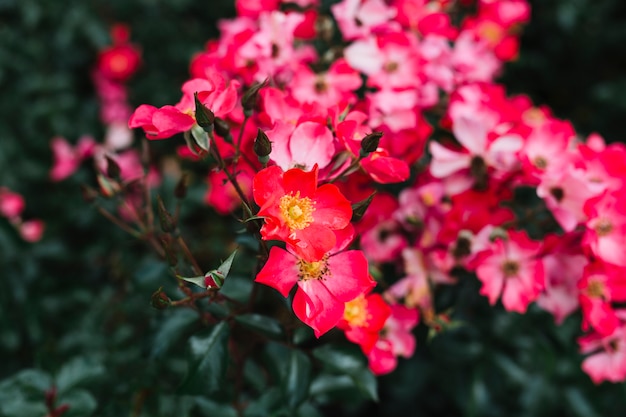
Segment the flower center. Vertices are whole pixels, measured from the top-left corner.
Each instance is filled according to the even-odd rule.
[[[557,202],[561,202],[563,199],[565,195],[564,190],[560,187],[554,187],[550,189],[550,192],[553,197],[554,197]]]
[[[288,226],[292,230],[301,230],[309,226],[313,221],[314,202],[310,198],[306,197],[300,198],[299,191],[295,195],[291,194],[281,197],[279,204],[279,207],[283,218]]]
[[[328,256],[324,256],[320,261],[308,262],[301,259],[297,263],[299,271],[299,279],[305,281],[315,279],[323,279],[327,277],[330,273],[327,262]]]
[[[613,229],[613,226],[611,222],[607,219],[600,219],[596,224],[594,228],[598,236],[605,236],[609,234],[610,234]]]
[[[537,156],[534,160],[533,162],[536,167],[543,170],[547,168],[548,164],[548,161],[542,156]]]
[[[362,295],[355,299],[345,304],[344,319],[352,326],[357,327],[361,327],[365,326],[367,319],[367,302],[364,296]]]
[[[589,296],[594,298],[598,298],[603,297],[604,293],[604,284],[601,282],[597,280],[591,280],[588,285],[586,291]]]
[[[320,94],[324,93],[328,90],[328,86],[323,77],[319,76],[321,77],[318,77],[314,85],[314,89],[316,93]]]
[[[506,260],[502,265],[502,271],[506,279],[507,278],[513,277],[517,275],[519,271],[519,265],[517,262],[510,260]]]
[[[392,73],[397,71],[399,67],[399,65],[398,63],[393,61],[389,61],[383,66],[383,70],[388,73]]]

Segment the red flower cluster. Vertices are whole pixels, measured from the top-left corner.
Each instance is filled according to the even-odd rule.
[[[462,3],[443,0],[342,0],[330,8],[343,40],[340,57],[320,56],[310,40],[327,36],[322,25],[315,25],[319,1],[298,0],[298,7],[284,7],[282,0],[237,0],[238,17],[220,22],[221,36],[193,58],[181,101],[170,107],[139,106],[130,118],[129,127],[141,127],[149,139],[163,139],[177,133],[197,130],[194,95],[221,120],[214,132],[214,143],[239,189],[221,186],[225,173],[211,172],[206,200],[222,214],[233,210],[251,194],[264,221],[261,238],[284,242],[286,250],[274,245],[255,281],[274,287],[286,297],[294,287],[293,312],[319,336],[336,326],[344,330],[348,339],[361,346],[376,374],[392,371],[398,356],[410,356],[416,344],[411,333],[419,318],[435,328],[434,291],[456,281],[454,270],[475,273],[490,304],[500,301],[506,310],[524,313],[533,301],[553,315],[558,323],[579,307],[583,314],[581,349],[588,356],[582,367],[596,382],[626,380],[625,319],[617,304],[626,300],[625,259],[620,251],[626,241],[625,145],[607,145],[595,134],[582,144],[569,122],[555,118],[548,109],[535,107],[527,96],[508,97],[503,87],[493,82],[503,63],[517,56],[519,26],[531,17],[526,0],[479,0],[472,16]],[[370,293],[375,283],[368,272],[389,261],[403,266],[402,275],[384,294]],[[252,144],[260,128],[272,141],[266,164],[257,163]],[[516,216],[516,192],[536,194],[538,204]],[[377,191],[361,220],[351,225],[351,204],[362,201]],[[252,86],[267,80],[267,85],[251,96]],[[438,119],[443,136],[426,121]],[[463,17],[457,26],[449,16],[460,13]],[[402,183],[392,192],[385,191],[388,183]],[[383,133],[372,143],[372,132]]]

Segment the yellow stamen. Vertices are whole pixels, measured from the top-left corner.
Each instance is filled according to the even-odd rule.
[[[295,195],[291,194],[281,197],[279,204],[279,207],[283,218],[288,226],[292,230],[301,230],[309,226],[313,221],[314,202],[310,198],[306,197],[300,198],[298,191]]]
[[[343,317],[351,326],[362,327],[366,324],[368,316],[367,311],[367,302],[364,296],[362,295],[355,299],[345,304],[344,316]]]
[[[587,287],[586,292],[590,297],[599,298],[604,296],[605,291],[605,287],[603,283],[597,280],[590,280],[590,281]]]
[[[301,280],[323,279],[330,275],[330,271],[328,268],[327,261],[328,257],[326,256],[319,261],[309,262],[302,260],[303,259],[298,260],[299,278]]]

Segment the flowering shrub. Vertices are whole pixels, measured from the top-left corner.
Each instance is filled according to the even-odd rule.
[[[235,1],[237,17],[220,21],[220,37],[191,59],[189,80],[182,83],[180,101],[163,105],[141,104],[133,111],[128,102],[128,84],[143,60],[127,26],[115,25],[109,34],[113,45],[100,50],[92,76],[105,129],[102,142],[87,134],[74,146],[61,136],[52,139],[51,182],[67,181],[89,159],[95,168],[96,183],[82,188],[84,198],[112,223],[149,246],[169,269],[170,281],[163,272],[152,290],[152,307],[170,313],[149,355],[162,359],[182,334],[191,334],[186,374],[177,392],[190,398],[188,413],[228,415],[320,415],[316,409],[337,401],[334,391],[349,390],[360,399],[378,399],[377,376],[405,378],[413,360],[427,342],[464,332],[472,318],[462,299],[449,300],[451,290],[472,287],[492,307],[531,316],[541,309],[552,315],[556,324],[575,322],[584,333],[572,349],[582,352],[582,369],[594,383],[626,379],[622,277],[625,264],[620,253],[623,236],[621,144],[606,144],[598,134],[582,140],[568,121],[558,119],[547,107],[536,107],[526,95],[509,95],[495,80],[506,61],[517,59],[519,28],[530,20],[530,6],[523,0],[485,1],[343,0],[326,9],[316,1]],[[189,226],[186,206],[203,203],[206,215],[236,220],[238,226],[207,261],[197,256],[215,235]],[[34,231],[20,218],[24,200],[7,189],[1,189],[0,210],[29,242],[40,239],[42,227]],[[77,412],[65,400],[72,385],[60,377],[46,392],[46,413],[56,416]],[[176,152],[150,160],[164,143],[177,144]],[[142,129],[145,139],[137,150],[131,129]],[[182,364],[168,361],[168,371],[176,375]],[[499,361],[512,376],[516,368]],[[138,416],[144,399],[137,399]],[[192,194],[207,185],[203,195]]]

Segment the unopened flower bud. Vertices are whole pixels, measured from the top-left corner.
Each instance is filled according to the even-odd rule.
[[[210,271],[205,274],[204,282],[206,289],[216,288],[217,289],[221,288],[224,282],[225,278],[223,274],[216,270],[214,271]]]
[[[258,156],[260,163],[266,164],[269,160],[269,156],[272,151],[272,146],[271,142],[266,134],[260,129],[258,129],[256,139],[253,145],[254,152]]]
[[[156,309],[161,310],[168,308],[171,304],[171,300],[165,293],[161,287],[153,293],[151,297],[151,303],[152,307]]]
[[[114,179],[118,179],[120,178],[121,170],[117,162],[112,158],[108,155],[104,155],[107,162],[107,168],[106,173],[108,177]]]
[[[99,184],[100,188],[101,195],[108,198],[113,196],[119,192],[121,188],[118,182],[110,179],[105,176],[101,174],[97,174],[97,180]]]
[[[267,85],[268,81],[267,79],[262,82],[253,84],[244,94],[241,100],[241,103],[244,110],[245,115],[249,116],[256,107],[258,99],[258,94],[260,89]]]
[[[371,203],[376,192],[373,193],[365,199],[356,203],[352,205],[352,210],[353,210],[351,222],[356,222],[362,219],[367,209]]]
[[[216,117],[214,122],[215,132],[221,137],[228,143],[233,143],[230,125],[224,120],[218,117]]]
[[[383,135],[383,132],[374,132],[367,135],[362,139],[361,144],[361,155],[366,156],[370,153],[375,151],[378,147],[380,140]]]
[[[215,117],[214,113],[203,104],[198,98],[198,94],[196,91],[194,94],[195,108],[195,116],[196,122],[204,131],[208,133],[212,131],[214,126]]]

